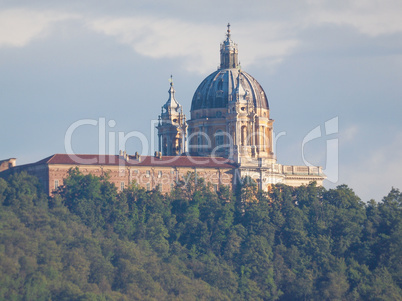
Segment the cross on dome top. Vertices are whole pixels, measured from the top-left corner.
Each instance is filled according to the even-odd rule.
[[[227,39],[230,39],[230,23],[228,23],[227,26]]]

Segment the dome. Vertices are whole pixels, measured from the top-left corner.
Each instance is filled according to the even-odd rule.
[[[202,81],[195,93],[192,100],[191,111],[210,108],[226,108],[229,101],[250,102],[257,108],[269,109],[268,101],[265,92],[259,83],[249,74],[239,69],[230,68],[232,69],[221,69],[211,74]]]
[[[269,105],[265,92],[259,83],[249,74],[243,71],[238,62],[238,47],[231,39],[229,23],[226,38],[220,45],[220,64],[218,69],[203,80],[194,93],[191,106],[191,119],[187,121],[188,127],[188,143],[189,153],[198,156],[222,156],[243,164],[258,158],[274,161],[272,138],[273,121],[269,116]]]
[[[241,70],[238,60],[238,50],[237,45],[231,40],[230,27],[229,23],[226,38],[220,46],[220,66],[218,70],[204,79],[197,89],[192,100],[191,111],[202,109],[226,108],[230,101],[253,103],[255,108],[269,109],[269,107],[266,95],[260,84],[249,74]]]

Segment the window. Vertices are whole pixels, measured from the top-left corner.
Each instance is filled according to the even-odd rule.
[[[146,185],[146,189],[149,190],[150,190],[150,183],[147,183]]]
[[[223,88],[223,79],[222,77],[218,83],[218,89],[220,90],[224,89]],[[222,94],[223,94],[223,90],[222,92],[221,90]],[[221,91],[218,91],[217,91],[218,93],[219,92]]]
[[[242,126],[241,131],[241,145],[244,146],[245,146],[247,142],[246,143],[247,135],[247,130],[246,126]]]
[[[265,150],[266,144],[266,140],[265,131],[264,127],[262,127],[262,141],[263,139],[262,144],[262,148],[264,152]]]
[[[215,134],[215,146],[219,146],[223,144],[224,142],[224,138],[223,131],[221,130],[217,130]]]
[[[59,180],[55,180],[54,183],[54,189],[57,190],[59,186]]]
[[[120,185],[120,190],[123,191],[125,187],[125,182],[121,182]]]
[[[197,142],[198,146],[198,151],[201,152],[203,151],[203,147],[201,146],[203,146],[203,142],[201,132],[199,132],[198,137],[198,142],[197,140],[198,144]]]
[[[161,178],[162,176],[162,171],[158,171],[158,178]]]
[[[270,135],[268,127],[266,127],[265,132],[265,138],[266,136],[265,142],[265,146],[268,150],[267,151],[269,150],[269,141]]]
[[[146,177],[150,177],[150,171],[148,169],[146,172]]]
[[[167,151],[168,147],[167,139],[166,137],[163,139],[162,150],[163,155],[167,155]]]

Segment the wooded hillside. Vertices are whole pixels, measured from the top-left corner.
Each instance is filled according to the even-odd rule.
[[[250,180],[233,193],[223,186],[217,193],[200,179],[192,179],[184,189],[180,185],[169,195],[162,195],[157,191],[148,191],[134,185],[120,193],[105,179],[82,174],[72,169],[69,177],[54,197],[48,198],[41,190],[37,179],[24,173],[12,175],[6,179],[0,179],[0,300],[277,300],[402,300],[402,193],[395,188],[379,203],[372,201],[364,204],[346,184],[330,190],[313,185],[296,188],[280,185],[274,186],[270,194],[259,192]]]

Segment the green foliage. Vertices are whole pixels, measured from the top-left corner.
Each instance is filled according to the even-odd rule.
[[[269,194],[258,191],[254,181],[246,178],[233,194],[227,187],[221,186],[217,192],[201,179],[190,173],[169,195],[163,195],[158,191],[147,191],[135,184],[119,193],[107,179],[82,174],[76,169],[72,169],[65,183],[53,197],[49,198],[41,191],[38,180],[25,173],[15,174],[0,180],[0,300],[294,300],[402,300],[402,194],[395,188],[379,203],[371,201],[365,205],[346,184],[330,190],[312,184],[296,188],[280,185],[274,186]]]

